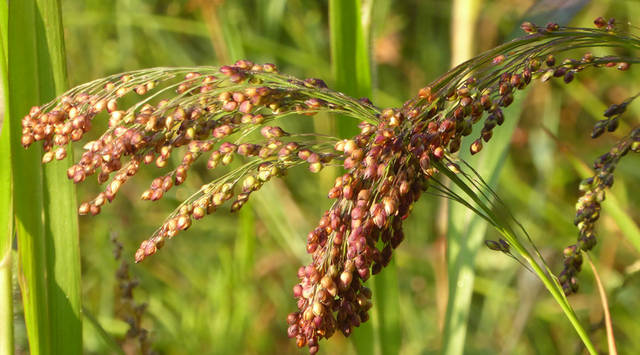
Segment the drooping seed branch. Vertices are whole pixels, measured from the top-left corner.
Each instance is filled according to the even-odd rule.
[[[337,329],[347,336],[368,317],[372,292],[364,285],[370,276],[379,273],[390,261],[393,253],[405,236],[401,225],[442,164],[455,168],[446,157],[460,150],[462,138],[474,134],[474,127],[484,118],[481,130],[469,148],[474,155],[492,138],[493,130],[506,119],[502,110],[513,102],[514,95],[536,79],[547,81],[555,77],[569,84],[577,74],[588,68],[609,67],[626,70],[640,58],[628,56],[597,57],[586,52],[578,59],[558,59],[564,53],[590,47],[630,50],[640,49],[640,41],[635,35],[616,32],[613,21],[596,20],[597,29],[567,28],[552,24],[541,28],[527,22],[521,26],[529,35],[492,49],[447,72],[397,109],[379,109],[366,99],[357,100],[330,89],[319,79],[301,80],[278,73],[274,65],[238,61],[232,66],[192,68],[155,68],[111,76],[76,87],[47,105],[33,108],[23,121],[23,145],[44,141],[44,163],[65,157],[67,142],[80,140],[90,129],[94,118],[105,110],[109,116],[109,127],[99,138],[86,144],[80,160],[68,170],[69,178],[78,183],[95,174],[100,184],[107,183],[104,191],[79,207],[80,214],[99,214],[101,207],[115,198],[119,189],[136,174],[142,165],[154,164],[160,169],[168,165],[170,156],[180,154],[179,166],[155,178],[141,197],[152,202],[163,197],[173,186],[183,184],[196,161],[206,155],[209,170],[229,165],[235,158],[242,162],[238,167],[213,179],[184,201],[148,240],[143,241],[135,256],[137,262],[157,252],[167,240],[231,200],[231,211],[240,209],[252,194],[273,178],[283,176],[290,169],[304,164],[314,173],[328,164],[341,164],[346,172],[337,179],[327,196],[334,201],[307,237],[307,250],[313,261],[298,271],[299,283],[292,288],[299,309],[288,316],[288,335],[315,354],[321,338],[329,338]],[[358,119],[360,132],[348,140],[308,133],[286,132],[277,123],[285,117],[312,115],[321,112],[337,113]],[[601,162],[601,174],[609,174],[625,151],[637,149],[637,129]],[[620,113],[613,113],[607,122],[595,126],[612,129]],[[136,104],[124,109],[124,96],[139,95]],[[606,187],[607,175],[594,180],[593,190]],[[508,252],[508,246],[496,241],[494,249]],[[581,213],[592,219],[586,209],[598,208],[586,204]],[[583,223],[580,231],[590,228]]]

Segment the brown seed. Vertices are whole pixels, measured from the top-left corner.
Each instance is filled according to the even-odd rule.
[[[317,173],[322,170],[323,166],[323,164],[319,162],[314,162],[316,163],[311,163],[309,166],[309,170],[313,173]]]
[[[98,206],[91,204],[89,208],[89,212],[94,216],[100,213],[101,208]]]
[[[54,157],[54,152],[49,151],[49,152],[44,153],[42,157],[42,163],[45,164],[46,164],[52,161]]]
[[[90,209],[90,204],[87,202],[85,202],[81,204],[78,209],[78,214],[81,215],[85,215],[89,213]]]
[[[59,147],[55,152],[55,159],[57,160],[61,160],[65,158],[67,154],[67,152],[65,148],[63,147]]]
[[[316,301],[313,305],[313,314],[315,314],[317,316],[321,316],[324,314],[325,310],[325,308],[320,302]]]
[[[482,143],[481,139],[477,139],[471,144],[470,149],[471,154],[474,155],[482,150]]]
[[[630,65],[628,62],[620,62],[619,64],[618,62],[617,68],[618,70],[625,71],[629,69]]]
[[[537,32],[537,28],[536,27],[533,23],[529,22],[523,22],[520,26],[520,28],[524,31],[529,34],[535,33]]]
[[[347,271],[343,271],[340,275],[340,279],[341,285],[344,289],[348,288],[352,281],[353,277],[352,273]]]

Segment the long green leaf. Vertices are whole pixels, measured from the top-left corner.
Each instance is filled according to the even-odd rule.
[[[47,274],[46,251],[43,222],[42,187],[42,174],[40,164],[40,148],[25,150],[21,143],[21,119],[37,101],[39,96],[38,78],[35,70],[37,66],[36,19],[36,9],[34,1],[10,1],[8,9],[8,26],[2,30],[8,33],[8,96],[9,100],[8,115],[5,120],[3,130],[10,134],[13,178],[14,184],[13,206],[15,215],[15,229],[17,234],[19,265],[19,278],[22,294],[26,326],[31,354],[51,354],[50,339],[49,306],[46,278]]]
[[[7,19],[8,4],[4,1],[0,6],[0,67],[2,83],[2,101],[4,105],[4,111],[0,120],[0,226],[7,226],[7,230],[0,235],[0,355],[6,355],[13,354],[13,299],[12,276],[11,243],[13,239],[13,208],[11,180],[11,148],[9,140],[9,129],[1,129],[7,117],[6,113],[9,108],[7,70]]]
[[[369,23],[365,23],[361,20],[371,16],[363,17],[362,4],[360,0],[329,0],[329,18],[332,68],[336,84],[336,89],[356,98],[363,97],[370,97],[372,91],[371,70],[369,56]],[[339,137],[349,137],[357,134],[356,123],[345,118],[337,120],[336,126]]]
[[[12,181],[11,176],[11,160],[9,134],[9,129],[2,129],[2,125],[6,119],[6,112],[10,103],[7,98],[8,89],[6,51],[7,41],[7,15],[8,5],[6,1],[0,5],[0,20],[2,31],[0,35],[0,65],[2,85],[2,100],[4,104],[4,111],[0,120],[0,226],[7,226],[7,229],[0,234],[0,355],[8,355],[14,353],[13,324],[12,269],[11,246],[13,234]]]
[[[66,69],[59,2],[54,0],[30,0],[9,3],[8,32],[8,77],[10,108],[11,149],[14,180],[14,207],[18,240],[20,277],[30,349],[35,354],[63,353],[80,353],[82,349],[82,334],[80,312],[80,263],[74,188],[66,180],[66,170],[72,161],[70,156],[66,161],[54,163],[43,170],[40,166],[39,149],[35,148],[25,151],[21,144],[21,129],[20,120],[32,106],[51,99],[66,88]]]
[[[492,191],[488,184],[484,181],[479,185],[469,183],[447,168],[440,162],[434,163],[456,186],[455,194],[461,203],[475,211],[475,217],[480,216],[488,222],[490,222],[505,239],[514,253],[524,260],[523,265],[528,264],[546,288],[563,311],[590,354],[598,354],[587,333],[580,323],[567,298],[564,294],[562,287],[534,245],[530,245],[536,250],[533,255],[522,243],[518,235],[522,233],[515,232],[512,222],[516,222],[509,213],[499,213],[504,211],[494,211],[488,200],[492,197],[486,193]],[[532,241],[526,236],[530,244]],[[500,209],[506,207],[502,205]]]
[[[486,223],[462,205],[449,203],[448,210],[447,241],[446,253],[448,277],[448,297],[443,331],[442,354],[462,354],[464,350],[473,284],[475,275],[474,268],[475,256],[482,242],[486,228]],[[451,43],[452,47],[451,60],[451,65],[457,65],[473,56],[473,42],[475,22],[480,7],[477,0],[455,0],[452,5],[452,34]],[[501,157],[505,147],[494,141],[488,148],[495,152],[483,152],[482,157]],[[510,136],[514,127],[512,123],[510,129],[506,127],[502,128],[494,140],[504,141],[504,136]],[[462,159],[469,158],[468,148],[461,155]]]
[[[370,28],[370,21],[373,1],[347,0],[330,0],[329,5],[329,13],[331,44],[332,66],[337,89],[349,95],[356,97],[371,97],[372,87],[369,40]],[[400,328],[397,271],[393,262],[379,275],[372,279],[368,286],[372,289],[374,301],[374,307],[371,312],[371,321],[363,324],[353,335],[354,344],[358,352],[362,354],[397,354],[400,346]],[[339,117],[336,121],[335,127],[338,135],[342,137],[352,136],[357,133],[356,125],[346,117]]]
[[[47,278],[50,302],[51,339],[52,351],[59,354],[82,353],[81,292],[80,259],[75,185],[69,183],[66,176],[66,170],[71,166],[73,154],[69,154],[66,159],[49,164],[43,168],[44,176],[45,239],[47,244],[47,269],[51,275]],[[38,58],[37,69],[40,96],[38,101],[46,102],[65,91],[67,86],[66,60],[60,6],[59,0],[36,0],[37,7],[36,20],[36,29]]]

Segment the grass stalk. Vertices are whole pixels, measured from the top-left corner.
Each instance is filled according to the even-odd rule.
[[[47,269],[51,275],[47,278],[50,298],[51,343],[53,352],[68,354],[82,352],[81,291],[81,272],[75,185],[69,184],[65,173],[72,163],[73,155],[69,154],[64,160],[43,167],[43,180],[45,228],[45,239],[47,243]],[[60,0],[36,0],[36,36],[38,56],[37,68],[40,97],[40,102],[52,99],[66,90],[67,86],[66,60],[60,4]]]
[[[370,23],[367,19],[371,18],[372,5],[369,1],[351,0],[346,1],[338,0],[330,0],[329,7],[330,35],[331,39],[332,67],[337,89],[354,97],[370,97],[372,92],[372,81],[370,57]],[[401,335],[400,331],[401,327],[399,318],[400,310],[398,295],[398,278],[395,260],[379,275],[370,282],[368,286],[373,290],[374,307],[371,313],[372,321],[362,324],[359,330],[353,336],[354,344],[359,354],[395,354],[399,352]],[[345,117],[335,120],[337,136],[343,137],[355,135],[357,131],[354,121]]]
[[[13,290],[12,285],[12,269],[11,250],[5,250],[0,258],[0,355],[8,355],[14,353],[13,324],[13,299],[12,294]]]
[[[464,347],[475,273],[475,257],[482,244],[486,230],[487,224],[481,217],[463,206],[451,204],[449,209],[448,224],[447,256],[449,287],[449,296],[443,332],[443,343],[442,352],[448,354],[463,354]],[[516,126],[517,120],[510,120],[494,137],[491,144],[486,147],[492,151],[485,151],[480,157],[472,159],[467,149],[463,148],[460,156],[466,160],[473,161],[472,165],[480,171],[480,175],[486,177],[490,188],[495,188],[501,172],[501,168],[505,160],[510,140]],[[471,31],[475,30],[452,21],[452,25],[455,30],[452,47],[452,62],[459,63],[465,59],[464,54],[470,55],[471,40],[460,35],[466,30]],[[459,20],[460,23],[468,24],[473,22],[473,14],[470,9],[474,8],[475,1],[471,0],[467,1],[461,0],[453,3],[454,17],[469,16],[467,20]],[[554,19],[562,23],[566,23],[576,14],[577,10],[569,4],[560,2],[555,9]],[[507,116],[512,117],[519,117],[522,106],[522,102],[516,102],[508,108]],[[524,17],[539,20],[541,8],[533,7]],[[479,5],[475,4],[476,10]],[[512,37],[516,36],[515,31]]]
[[[9,130],[3,127],[9,102],[7,98],[8,93],[7,66],[6,54],[7,50],[7,15],[8,5],[5,1],[0,7],[0,21],[2,30],[0,34],[0,66],[2,86],[2,99],[4,103],[4,111],[0,120],[0,226],[4,225],[8,227],[0,236],[0,355],[14,354],[13,316],[12,259],[13,220],[12,197],[11,161]]]
[[[593,272],[595,281],[599,292],[604,316],[604,321],[606,329],[607,338],[609,353],[611,355],[616,355],[618,354],[615,342],[615,339],[608,302],[605,289],[601,281],[596,268],[592,261],[590,256],[588,252],[585,252],[589,264]]]
[[[362,2],[358,0],[329,0],[329,19],[332,69],[337,90],[356,98],[371,96],[372,90],[371,69],[369,57],[369,51],[368,24],[363,23]],[[337,119],[336,124],[337,136],[342,137],[349,137],[358,133],[354,121],[347,119]]]
[[[19,273],[30,351],[35,354],[64,353],[80,353],[82,349],[82,335],[80,315],[80,263],[74,187],[67,183],[65,174],[71,158],[43,169],[40,165],[40,149],[24,150],[21,143],[21,119],[31,107],[54,97],[66,88],[66,70],[59,1],[51,0],[9,2],[6,29],[8,36],[8,83],[9,115],[4,128],[10,136],[14,191],[13,205],[18,241]]]
[[[469,316],[475,273],[475,257],[482,245],[487,228],[487,224],[477,214],[458,204],[450,204],[449,211],[447,257],[449,288],[449,295],[445,320],[443,346],[443,353],[452,354],[463,354],[466,335],[466,326]],[[500,132],[494,136],[492,143],[486,147],[487,151],[474,162],[474,166],[478,167],[488,178],[489,186],[495,186],[500,175],[501,168],[505,160],[510,138],[518,121],[514,119],[505,123]],[[510,117],[519,117],[521,102],[515,102],[506,112]],[[460,155],[464,159],[471,159],[467,149]]]
[[[475,256],[482,243],[486,229],[486,224],[472,212],[459,205],[454,205],[448,200],[449,206],[447,213],[447,240],[446,255],[448,287],[448,295],[443,330],[442,353],[450,355],[463,353],[471,304],[471,299],[475,274],[474,268]],[[478,0],[456,0],[452,2],[451,35],[451,63],[453,67],[473,57],[473,43],[475,22],[480,5]],[[503,154],[484,154],[494,161],[486,163],[490,165],[496,164]],[[499,135],[511,135],[510,131],[506,129],[501,131]]]
[[[464,201],[472,201],[475,205],[478,211],[484,212],[487,222],[491,223],[510,245],[532,270],[542,282],[552,296],[572,325],[590,354],[598,354],[586,331],[581,324],[563,292],[562,288],[550,271],[539,254],[538,256],[543,265],[542,267],[524,245],[520,241],[510,224],[505,218],[499,217],[485,201],[466,183],[458,176],[440,163],[437,163],[439,170],[447,175],[466,197],[465,200],[460,201],[473,208],[469,203]]]
[[[46,277],[46,244],[44,238],[42,192],[42,173],[39,160],[40,148],[24,150],[21,143],[21,119],[39,97],[37,72],[33,69],[37,67],[37,46],[35,33],[36,23],[36,9],[34,1],[11,1],[8,6],[8,18],[6,30],[8,35],[8,92],[9,105],[3,128],[10,136],[14,187],[13,206],[15,217],[15,229],[17,236],[19,265],[18,278],[21,288],[25,319],[31,354],[51,354],[50,341],[49,304]]]

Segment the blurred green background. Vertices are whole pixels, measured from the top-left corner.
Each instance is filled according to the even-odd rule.
[[[337,171],[328,169],[315,176],[302,167],[257,192],[251,203],[235,216],[222,209],[169,242],[159,254],[129,269],[141,283],[135,290],[136,301],[149,303],[142,325],[150,331],[154,351],[167,354],[276,354],[301,353],[286,336],[286,315],[295,309],[291,288],[297,282],[296,271],[309,257],[305,253],[305,236],[331,202],[325,196]],[[239,59],[275,63],[283,73],[333,81],[327,1],[291,0],[224,1],[224,0],[111,0],[62,1],[70,83],[73,86],[109,74],[153,66],[223,65]],[[497,191],[524,226],[556,272],[561,270],[561,250],[578,236],[573,224],[574,204],[579,195],[580,164],[589,164],[613,144],[625,128],[639,124],[640,107],[636,103],[626,116],[627,122],[618,133],[589,140],[590,128],[610,103],[617,103],[640,90],[640,73],[590,70],[569,85],[538,84],[526,92],[523,111],[505,160]],[[472,9],[466,23],[453,23],[461,15],[453,9],[453,2],[439,0],[362,0],[364,23],[370,24],[373,101],[378,107],[398,106],[452,65],[452,43],[468,43],[466,50],[473,55],[507,40],[536,1],[459,1]],[[396,268],[385,281],[390,288],[373,302],[381,302],[389,312],[383,320],[374,318],[367,326],[376,330],[355,330],[355,342],[339,335],[321,343],[321,354],[351,354],[368,342],[394,343],[393,351],[401,354],[431,354],[440,352],[447,297],[446,219],[441,198],[426,193],[405,225],[406,239],[395,255]],[[581,354],[580,341],[540,281],[505,255],[482,249],[478,255],[464,354]],[[210,178],[201,161],[184,185],[175,188],[163,200],[155,203],[140,201],[138,195],[147,188],[155,171],[147,169],[124,188],[121,196],[97,217],[81,217],[83,306],[113,338],[122,339],[129,326],[114,316],[115,272],[120,263],[112,258],[110,237],[115,236],[124,244],[123,259],[131,261],[139,243],[153,232],[178,203]],[[636,231],[640,219],[640,171],[637,156],[623,161],[599,224],[599,243],[592,255],[609,296],[614,328],[620,354],[640,353],[640,259],[638,250],[631,246],[626,236]],[[606,349],[602,310],[590,269],[582,270],[580,293],[569,298],[600,350]],[[615,17],[622,27],[640,18],[638,1],[592,1],[576,13],[570,24],[591,27],[595,16]],[[109,349],[94,325],[84,322],[84,345],[87,354],[109,353]],[[328,133],[335,131],[332,117],[318,116],[311,120],[289,119],[285,125]],[[621,208],[621,213],[636,224],[635,230],[622,226],[607,213],[608,203]],[[79,187],[80,200],[99,192],[97,184],[88,182]],[[18,327],[17,347],[27,349],[24,325]],[[124,344],[126,353],[136,353],[136,343]],[[491,229],[487,238],[499,238]]]

